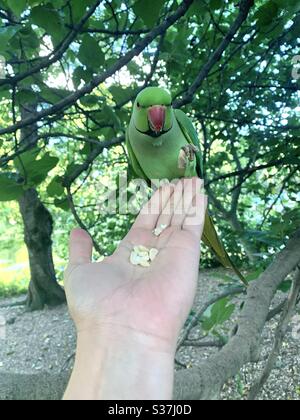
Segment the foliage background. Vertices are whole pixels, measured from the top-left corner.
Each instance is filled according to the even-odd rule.
[[[116,175],[128,166],[123,145],[113,146],[117,138],[121,142],[130,117],[131,101],[142,87],[151,84],[165,86],[173,93],[175,103],[191,116],[199,132],[205,161],[205,176],[213,214],[228,250],[238,263],[254,272],[265,265],[275,252],[282,248],[300,222],[299,199],[299,122],[300,108],[299,81],[292,78],[293,58],[300,53],[299,43],[300,29],[299,0],[256,1],[247,20],[205,76],[204,80],[194,91],[190,90],[203,68],[217,49],[237,17],[238,9],[235,1],[195,0],[184,17],[158,36],[119,71],[111,73],[104,81],[77,99],[72,97],[90,83],[92,79],[113,66],[137,45],[153,27],[178,10],[180,2],[175,0],[131,1],[54,0],[50,2],[37,0],[0,0],[0,55],[5,58],[7,77],[13,77],[40,65],[41,69],[13,83],[0,83],[0,236],[0,296],[26,290],[29,279],[27,251],[23,241],[23,227],[16,199],[29,187],[37,188],[42,201],[50,211],[54,220],[53,249],[57,274],[60,281],[67,254],[67,236],[76,223],[67,199],[66,182],[86,161],[88,170],[79,173],[70,186],[77,214],[105,253],[111,253],[130,226],[133,217],[104,217],[97,211],[98,180],[115,179]],[[60,107],[39,120],[35,145],[39,158],[31,152],[21,153],[22,141],[19,129],[6,134],[5,128],[20,121],[22,103],[47,113],[53,105],[67,98],[71,98],[67,107]],[[106,150],[90,161],[99,144],[104,141],[108,142]],[[217,265],[210,253],[206,252],[202,261],[205,266]],[[95,12],[82,24],[82,18],[93,6]],[[57,59],[51,64],[49,60],[54,51]]]

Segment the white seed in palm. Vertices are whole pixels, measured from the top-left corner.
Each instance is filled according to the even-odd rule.
[[[130,260],[131,264],[135,265],[139,265],[143,267],[149,267],[151,262],[154,260],[158,253],[158,250],[154,248],[149,249],[143,246],[135,246],[132,252],[131,251]]]
[[[134,248],[134,252],[138,255],[145,258],[147,257],[149,252],[148,248],[147,248],[143,246],[135,246]]]
[[[142,261],[141,259],[139,265],[143,267],[150,267],[150,262],[147,260],[143,259]]]
[[[140,264],[141,259],[139,255],[138,255],[133,251],[130,256],[130,261],[132,265],[136,265],[135,266]]]
[[[154,261],[154,260],[158,254],[159,251],[155,248],[151,248],[149,252],[149,255],[150,261]]]
[[[163,224],[160,225],[160,226],[154,229],[153,234],[156,236],[160,236],[167,227],[167,225]]]

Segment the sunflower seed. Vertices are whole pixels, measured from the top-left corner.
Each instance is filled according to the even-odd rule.
[[[167,225],[163,224],[160,225],[160,226],[153,230],[153,234],[156,236],[160,236],[167,227]]]
[[[154,261],[154,260],[158,254],[159,251],[155,248],[151,248],[153,249],[150,249],[149,254],[150,261]]]

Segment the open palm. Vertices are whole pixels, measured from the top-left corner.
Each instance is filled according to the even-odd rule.
[[[205,198],[200,192],[202,183],[198,178],[180,180],[174,188],[164,187],[155,193],[115,253],[100,263],[91,263],[92,243],[87,233],[78,229],[72,232],[70,243],[70,261],[65,277],[66,290],[70,310],[78,330],[95,330],[105,328],[126,328],[149,336],[156,337],[173,345],[190,310],[194,297],[197,283],[200,252],[200,239],[202,234],[206,204]],[[150,267],[133,266],[130,261],[130,255],[135,245],[143,245],[149,248],[156,248],[159,252]],[[153,233],[153,229],[162,225],[168,226],[158,238]],[[159,210],[153,213],[145,211],[150,207]],[[197,214],[190,214],[190,209],[197,207]]]

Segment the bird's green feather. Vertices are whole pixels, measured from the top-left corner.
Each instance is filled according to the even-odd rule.
[[[192,144],[197,147],[199,151],[197,153],[196,151],[197,167],[197,173],[200,178],[203,178],[203,163],[201,150],[199,138],[197,133],[189,117],[182,111],[178,109],[176,109],[175,111],[174,109],[175,116],[180,127],[185,137],[189,144]]]
[[[143,171],[135,155],[129,140],[129,136],[128,129],[126,131],[126,144],[128,155],[129,160],[131,168],[136,177],[142,179],[146,180],[147,182],[149,181],[147,178],[147,177]]]

